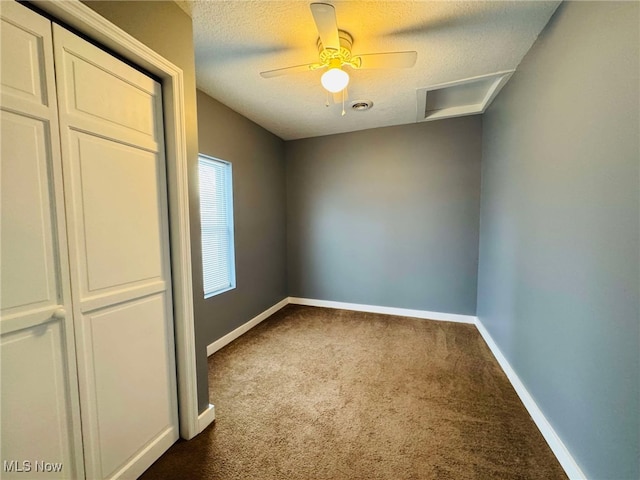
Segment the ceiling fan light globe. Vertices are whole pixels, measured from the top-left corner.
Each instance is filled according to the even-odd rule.
[[[332,93],[338,93],[346,88],[349,82],[349,76],[346,72],[339,68],[331,68],[326,72],[322,75],[321,80],[322,86],[327,90]]]

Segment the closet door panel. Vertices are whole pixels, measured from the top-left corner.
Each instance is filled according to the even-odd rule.
[[[150,137],[154,136],[153,96],[128,82],[125,77],[131,74],[123,71],[125,78],[119,77],[116,72],[108,72],[70,52],[67,67],[72,69],[72,82],[67,85],[74,93],[69,111],[79,116],[83,115],[111,123],[116,126],[139,132]],[[140,75],[134,80],[154,88],[149,78]],[[115,98],[127,98],[127,103],[111,101]],[[101,85],[100,92],[96,94],[94,85]]]
[[[51,162],[47,125],[45,121],[10,112],[2,111],[0,118],[2,125],[2,142],[1,147],[2,167],[1,188],[2,228],[0,232],[2,263],[2,276],[1,293],[3,313],[8,314],[37,308],[42,309],[44,314],[49,316],[59,305],[59,300],[52,219],[51,196],[49,185],[49,166]]]
[[[110,474],[129,459],[131,455],[157,435],[159,426],[170,427],[173,420],[170,405],[155,398],[141,402],[139,396],[141,392],[161,392],[164,397],[171,393],[171,378],[166,371],[157,368],[157,359],[162,357],[171,334],[163,323],[165,299],[163,294],[159,294],[87,314],[84,319],[91,332],[90,338],[95,376],[93,388],[99,408],[96,413],[103,472]],[[123,384],[132,385],[130,389],[122,389]],[[122,341],[123,334],[127,337],[127,341]]]
[[[72,459],[71,430],[67,385],[67,373],[65,368],[63,328],[61,320],[54,320],[47,323],[6,333],[1,336],[2,366],[0,373],[2,380],[2,443],[3,478],[77,478]],[[44,462],[56,464],[56,471],[48,472],[39,470],[35,462]],[[5,462],[17,461],[24,473],[6,471]]]
[[[74,292],[73,305],[77,340],[86,470],[90,478],[136,478],[178,438],[178,430],[167,203],[161,96],[161,88],[157,82],[62,28],[54,27],[54,43],[59,101],[72,288]]]
[[[72,170],[74,174],[74,188],[83,200],[76,205],[76,214],[82,223],[77,235],[85,254],[80,258],[82,273],[80,277],[83,298],[152,281],[163,280],[163,235],[158,185],[161,178],[156,154],[118,142],[72,131],[70,135],[73,148],[71,154]]]
[[[1,5],[3,14],[0,32],[0,55],[3,65],[9,68],[2,70],[2,95],[37,105],[48,105],[48,92],[45,56],[45,48],[50,46],[50,39],[45,38],[50,27],[50,23],[44,19],[44,21],[34,20],[31,11],[24,12],[7,2]]]
[[[84,478],[71,300],[57,110],[50,22],[17,2],[0,2],[0,46],[0,135],[2,139],[0,154],[0,246],[0,357],[2,385],[0,452],[4,478]],[[59,465],[57,472],[47,472],[35,462],[45,462]]]
[[[61,44],[58,55],[57,68],[62,69],[64,82],[60,84],[60,106],[66,121],[74,128],[154,151],[159,151],[163,132],[158,130],[156,114],[161,92],[159,83],[97,48],[86,48],[76,42],[67,44]]]

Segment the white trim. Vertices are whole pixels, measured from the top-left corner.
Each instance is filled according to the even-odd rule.
[[[207,356],[211,355],[242,335],[252,328],[290,303],[289,298],[286,298],[259,314],[255,317],[226,335],[215,341],[207,346]]]
[[[212,423],[214,422],[215,418],[215,408],[213,404],[209,404],[207,408],[198,416],[198,428],[200,433]]]
[[[558,460],[568,477],[572,480],[584,480],[587,478],[578,465],[567,448],[557,434],[520,379],[487,330],[478,318],[476,320],[476,326],[491,351],[509,380],[527,410]]]
[[[348,310],[411,317],[423,319],[427,319],[471,324],[475,324],[476,317],[467,315],[454,314],[390,307],[368,305],[321,300],[293,297],[289,297],[289,303],[295,304]]]
[[[91,38],[162,79],[167,161],[167,179],[169,195],[170,231],[176,350],[179,416],[181,438],[190,439],[199,433],[198,411],[192,289],[187,162],[183,71],[133,37],[101,16],[78,0],[59,2],[34,0],[35,5]]]

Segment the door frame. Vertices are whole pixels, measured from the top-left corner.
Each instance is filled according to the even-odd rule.
[[[168,193],[175,336],[180,436],[185,439],[192,439],[214,420],[213,404],[199,416],[198,412],[194,322],[193,311],[188,183],[188,172],[186,142],[184,92],[184,82],[182,70],[78,0],[57,1],[35,0],[33,4],[130,61],[160,78],[162,82],[163,111],[165,124],[165,139]]]

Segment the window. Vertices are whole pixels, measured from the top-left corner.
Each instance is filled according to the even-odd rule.
[[[202,155],[199,155],[199,175],[202,251],[204,294],[204,299],[235,288],[235,265],[233,227],[232,170],[230,163]]]

